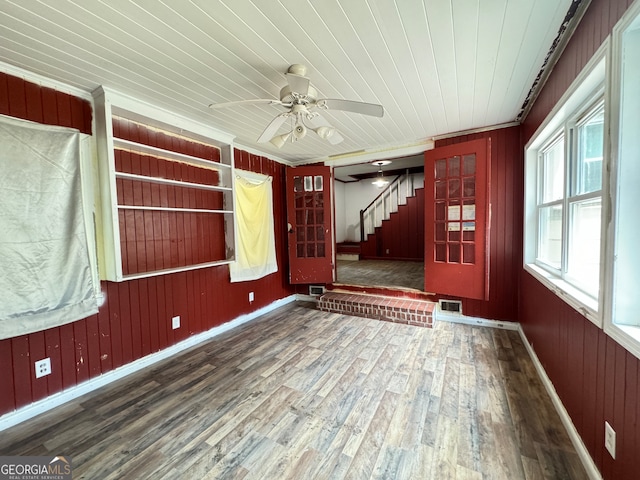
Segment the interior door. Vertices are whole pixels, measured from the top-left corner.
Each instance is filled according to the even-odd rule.
[[[488,250],[490,208],[488,204],[490,144],[490,139],[481,139],[429,150],[425,155],[425,291],[473,299],[488,300]]]
[[[334,259],[332,217],[332,179],[330,167],[322,166],[287,167],[287,213],[289,226],[288,243],[290,278],[290,283],[295,284],[321,283],[325,284],[334,282]]]

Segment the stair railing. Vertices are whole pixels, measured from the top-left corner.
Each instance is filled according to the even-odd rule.
[[[413,196],[417,187],[414,184],[414,176],[407,170],[405,174],[397,176],[366,208],[360,211],[360,237],[361,241],[365,241],[370,234],[374,233],[376,227],[381,226],[383,220],[390,218],[390,214],[397,211],[399,205],[406,204],[407,198]]]

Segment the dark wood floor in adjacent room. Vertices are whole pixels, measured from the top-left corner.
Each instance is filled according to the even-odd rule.
[[[291,304],[176,356],[1,433],[0,455],[71,455],[75,479],[202,479],[325,479],[358,478],[447,480],[452,479],[583,479],[587,476],[516,332],[440,322],[433,330],[317,311],[308,304]]]
[[[337,282],[343,284],[386,287],[397,287],[406,288],[424,291],[424,262],[393,260],[343,260],[337,259]]]

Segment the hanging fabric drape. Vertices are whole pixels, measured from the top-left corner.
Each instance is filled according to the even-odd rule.
[[[72,322],[97,313],[97,295],[99,291],[95,267],[92,263],[86,224],[81,176],[80,133],[72,129],[48,126],[0,116],[0,223],[0,338],[9,338]]]
[[[276,257],[271,177],[255,174],[236,169],[236,180],[235,184],[237,235],[236,261],[230,265],[231,282],[238,282],[258,279],[275,272],[278,270]]]

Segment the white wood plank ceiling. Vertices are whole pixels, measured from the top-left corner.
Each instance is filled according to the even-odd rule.
[[[0,61],[90,92],[102,85],[235,135],[237,144],[294,164],[362,150],[388,152],[425,142],[438,135],[499,124],[515,120],[573,0],[134,0],[47,0],[0,0]],[[313,134],[279,149],[268,143],[255,142],[271,119],[284,109],[270,105],[249,105],[211,111],[208,104],[256,98],[278,98],[289,65],[303,63],[320,98],[340,98],[382,104],[386,110],[383,119],[333,110],[323,114],[345,139],[335,146]],[[285,124],[278,133],[288,130]]]

